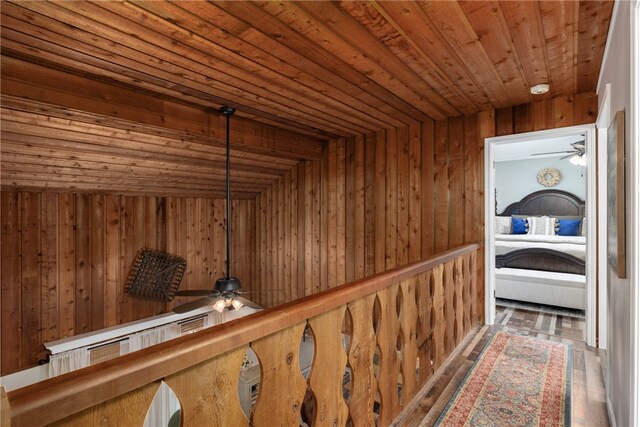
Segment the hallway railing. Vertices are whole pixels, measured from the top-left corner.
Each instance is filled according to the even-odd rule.
[[[181,406],[182,426],[246,426],[249,422],[242,411],[238,388],[242,362],[249,345],[260,361],[260,379],[256,401],[250,416],[254,426],[290,425],[299,426],[302,419],[312,419],[315,426],[345,426],[350,419],[353,426],[371,426],[378,418],[378,425],[388,425],[482,317],[482,289],[478,286],[477,259],[478,244],[469,244],[409,265],[366,278],[93,366],[10,392],[8,396],[12,426],[32,426],[58,422],[62,425],[142,425],[151,403],[163,379],[177,397]],[[312,339],[314,352],[306,379],[298,365],[302,337]]]

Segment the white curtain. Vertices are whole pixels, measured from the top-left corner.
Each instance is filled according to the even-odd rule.
[[[162,382],[148,410],[144,423],[144,427],[161,427],[168,426],[170,418],[176,411],[180,410],[180,404],[173,390],[163,381]]]
[[[129,344],[128,351],[131,352],[137,351],[163,342],[178,337],[180,334],[180,325],[173,323],[136,333],[129,336]]]
[[[214,326],[227,321],[227,310],[225,310],[221,313],[215,310],[211,310],[208,314],[207,326],[209,327]]]
[[[71,350],[51,356],[49,362],[49,378],[59,375],[79,369],[89,366],[89,350],[85,347],[82,348]]]

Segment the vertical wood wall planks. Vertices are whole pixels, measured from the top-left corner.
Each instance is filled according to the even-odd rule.
[[[92,258],[91,251],[91,208],[91,194],[78,194],[76,198],[76,223],[74,227],[76,231],[74,244],[76,249],[75,270],[76,283],[75,296],[75,305],[76,309],[75,318],[75,334],[85,333],[91,331],[92,315],[92,306],[91,281],[92,277],[91,270],[91,262]]]
[[[54,193],[42,193],[42,211],[40,228],[41,238],[41,290],[40,294],[41,300],[41,314],[42,342],[54,341],[59,338],[58,282],[57,278],[57,234],[58,212],[58,195]],[[99,263],[102,282],[94,281],[92,276],[92,284],[103,283],[104,279],[104,261],[100,258]],[[6,354],[4,344],[2,348],[4,358]],[[101,328],[104,317],[100,321]],[[103,233],[105,229],[98,229]],[[100,312],[104,311],[100,306]],[[3,257],[5,252],[3,246]],[[92,328],[93,326],[93,315],[92,317]]]
[[[75,201],[72,195],[68,193],[62,193],[59,197],[59,204],[58,249],[59,253],[58,272],[59,299],[60,305],[60,332],[61,338],[75,335],[75,288],[76,284],[75,277],[75,207]]]
[[[45,350],[41,347],[40,309],[41,303],[40,296],[41,286],[39,242],[40,205],[41,193],[25,193],[22,199],[23,203],[20,228],[21,232],[21,269],[22,279],[21,302],[21,325],[22,361],[25,366],[29,366],[37,362]]]
[[[97,330],[105,327],[105,221],[105,196],[101,194],[93,194],[91,197],[91,230],[90,234],[91,250],[91,330]],[[44,342],[48,341],[43,338]]]

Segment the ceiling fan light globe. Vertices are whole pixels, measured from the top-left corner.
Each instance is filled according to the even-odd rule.
[[[221,313],[223,312],[226,307],[226,303],[224,299],[218,299],[213,305],[213,309]]]
[[[235,299],[233,299],[231,304],[235,310],[238,310],[244,306],[245,305],[241,302]]]

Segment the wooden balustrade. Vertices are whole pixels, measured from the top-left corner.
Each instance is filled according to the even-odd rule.
[[[378,418],[378,425],[388,425],[410,401],[456,346],[481,318],[477,301],[477,244],[470,244],[421,261],[348,284],[87,368],[8,393],[12,426],[59,425],[142,425],[156,391],[163,379],[180,400],[183,426],[218,425],[248,425],[238,398],[239,366],[249,345],[260,360],[261,378],[257,400],[251,414],[254,426],[299,425],[302,413],[312,417],[314,426],[344,426],[350,419],[353,426],[369,426]],[[312,334],[315,354],[306,380],[299,367],[299,347],[306,327]]]

